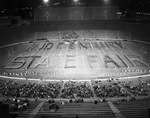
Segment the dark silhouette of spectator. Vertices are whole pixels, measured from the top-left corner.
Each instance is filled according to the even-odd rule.
[[[149,117],[150,118],[150,107],[148,107],[148,111]]]
[[[28,105],[26,106],[30,106],[29,101],[27,98],[22,102],[25,103]]]
[[[77,114],[75,118],[79,118]]]
[[[99,102],[96,100],[95,99],[94,104],[97,104]]]
[[[74,101],[71,99],[69,99],[69,102],[72,103]]]
[[[55,100],[53,99],[49,99],[48,102],[49,104],[54,103],[55,103]]]
[[[42,116],[42,118],[49,118],[46,116]]]

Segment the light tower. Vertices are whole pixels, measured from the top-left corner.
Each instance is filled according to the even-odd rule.
[[[109,1],[110,0],[104,0],[105,3]]]
[[[73,1],[77,3],[79,1],[80,0],[75,0]]]

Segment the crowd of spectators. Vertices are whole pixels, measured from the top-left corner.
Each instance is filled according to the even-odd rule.
[[[111,83],[109,84],[104,84],[100,81],[92,81],[92,85],[95,93],[97,97],[103,98],[116,97],[125,97],[129,96],[129,95],[126,90],[123,89],[123,88],[116,84]]]
[[[29,97],[27,95],[29,90],[31,89],[37,84],[33,83],[28,83],[22,84],[16,83],[12,81],[5,81],[7,82],[3,81],[3,85],[2,83],[0,89],[0,94],[4,97]]]
[[[30,98],[45,98],[49,97],[56,98],[60,91],[61,87],[61,82],[59,83],[55,82],[57,83],[47,83],[41,84],[28,82],[26,83],[22,83],[10,81],[1,80],[0,87],[0,95],[4,97],[18,97],[27,98],[25,97]]]
[[[3,79],[1,80],[0,81],[0,97],[9,97],[16,98],[14,97],[21,98],[56,98],[60,95],[61,98],[65,98],[69,99],[74,98],[92,98],[94,94],[98,97],[100,98],[119,97],[124,97],[131,96],[132,93],[135,96],[147,96],[149,92],[147,86],[150,86],[145,81],[141,81],[141,83],[136,85],[135,85],[131,82],[124,82],[114,83],[110,81],[106,82],[108,83],[106,84],[100,81],[96,81],[96,80],[91,82],[93,87],[92,89],[89,82],[69,81],[65,82],[65,83],[62,89],[62,81],[58,82],[50,82],[46,83],[42,82],[43,83],[29,82],[30,81],[26,82],[20,81],[21,82],[9,80],[9,81]]]
[[[47,84],[38,84],[33,88],[35,89],[32,89],[29,93],[31,96],[32,94],[32,97],[47,98],[47,97],[56,98],[60,91],[61,87],[61,83],[49,83]]]
[[[88,82],[81,82],[73,81],[69,81],[67,82],[66,82],[62,91],[61,96],[63,98],[74,98],[78,97],[85,98],[89,98],[93,97],[92,91],[90,86]]]
[[[127,90],[135,96],[148,96],[149,90],[147,88],[147,83],[142,83],[135,85],[131,83],[125,83],[121,85],[127,89],[125,90]]]

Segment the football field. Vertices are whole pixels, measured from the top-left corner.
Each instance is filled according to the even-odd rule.
[[[10,76],[20,76],[28,78],[40,78],[44,79],[59,78],[79,78],[79,79],[83,78],[100,77],[105,78],[131,76],[149,73],[149,63],[145,62],[143,53],[141,50],[142,47],[138,48],[136,53],[131,46],[134,45],[138,45],[132,42],[118,41],[79,41],[72,42],[58,41],[55,42],[47,40],[47,41],[43,40],[37,41],[28,42],[5,48],[0,50],[6,53],[2,56],[8,59],[5,61],[0,59],[1,67],[1,74],[7,74]]]

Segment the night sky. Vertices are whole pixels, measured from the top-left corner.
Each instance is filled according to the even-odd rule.
[[[150,0],[107,0],[110,1],[106,4],[109,5],[113,5],[111,6],[115,5],[120,7],[120,9],[130,9],[134,11],[139,11],[150,12]],[[0,0],[0,8],[5,8],[10,9],[26,7],[31,7],[42,6],[44,5],[43,0]],[[74,6],[73,1],[74,0],[48,0],[50,1],[49,4],[50,7],[65,7]],[[78,0],[82,3],[85,3],[85,6],[101,6],[105,5],[104,2],[104,0]],[[57,2],[61,3],[57,6],[54,6],[55,3],[59,3]]]
[[[34,6],[32,7],[36,6],[40,6],[43,5],[43,0],[0,0],[1,1],[0,5],[1,7],[14,8],[19,7]],[[95,6],[96,5],[100,5],[100,6],[104,5],[104,0],[79,0],[82,4],[83,2],[86,3],[87,6],[91,6],[91,5]],[[72,4],[73,3],[72,1],[74,0],[50,0],[50,4],[54,4],[55,3],[60,2],[62,6],[68,6]],[[115,5],[119,5],[125,3],[123,2],[127,0],[109,0],[108,4]],[[64,1],[66,2],[63,2]]]

